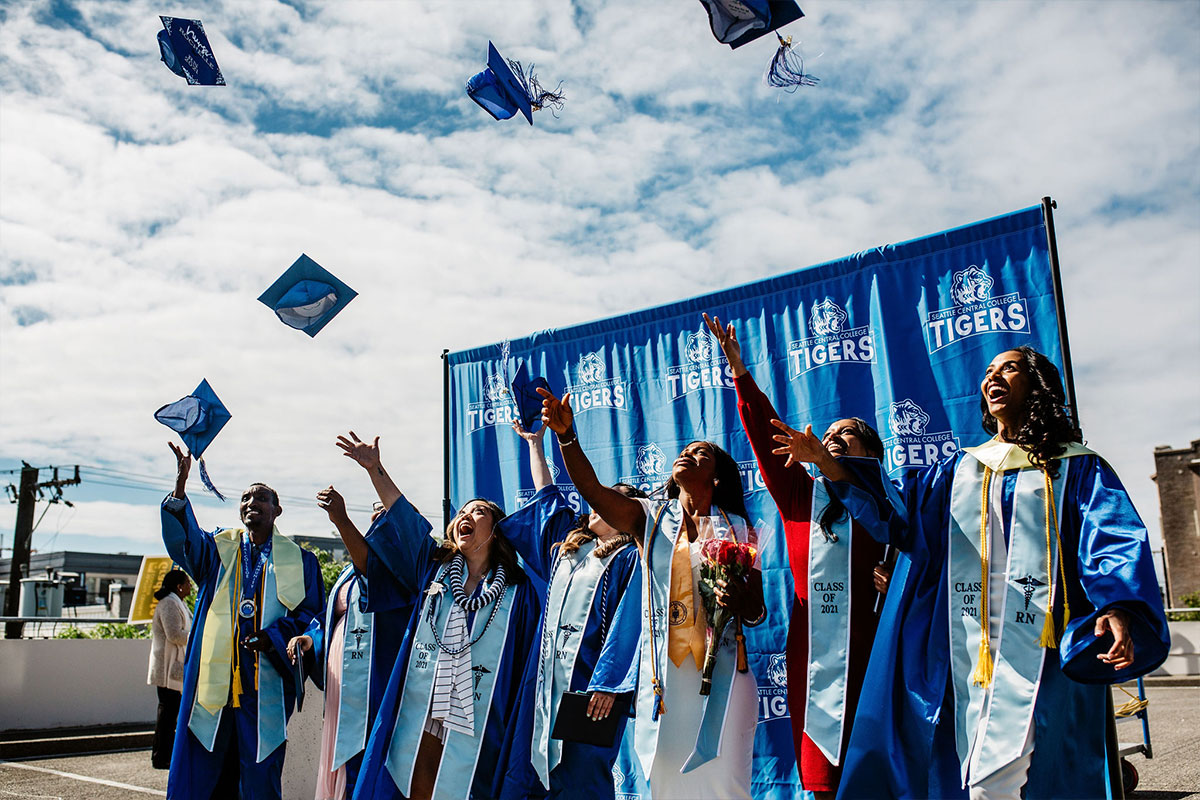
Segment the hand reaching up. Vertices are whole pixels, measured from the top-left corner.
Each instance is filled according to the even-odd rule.
[[[813,434],[811,424],[806,426],[803,432],[797,431],[781,421],[773,418],[770,423],[783,432],[775,435],[771,438],[782,445],[772,450],[772,454],[787,455],[787,467],[802,463],[820,463],[831,456],[820,439]]]
[[[741,357],[741,349],[737,337],[735,328],[732,322],[723,327],[719,316],[710,317],[705,313],[703,318],[709,330],[717,340],[736,378],[747,372]]]
[[[369,471],[379,466],[380,462],[379,437],[375,437],[374,442],[369,444],[360,440],[354,432],[350,430],[349,438],[339,435],[336,443],[346,457],[353,459],[365,469]]]
[[[573,412],[570,405],[570,392],[565,393],[561,400],[547,389],[537,388],[538,393],[543,397],[543,406],[542,419],[544,426],[548,427],[560,436],[571,430],[573,422]]]

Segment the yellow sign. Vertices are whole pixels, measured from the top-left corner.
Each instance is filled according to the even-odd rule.
[[[154,594],[161,587],[164,576],[172,569],[173,561],[169,556],[146,556],[142,560],[136,582],[128,620],[129,624],[151,623],[158,601]]]

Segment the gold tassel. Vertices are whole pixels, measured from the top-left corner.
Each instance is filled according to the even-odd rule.
[[[991,656],[989,639],[986,633],[986,622],[985,624],[985,632],[980,644],[977,663],[972,675],[973,685],[987,688],[991,685],[993,676],[993,661]]]
[[[980,621],[981,625],[981,638],[976,666],[972,674],[973,685],[987,687],[991,685],[993,674],[993,663],[990,651],[989,618],[989,552],[988,531],[990,486],[992,470],[985,466],[982,484],[981,519],[981,549],[980,553],[982,580]]]
[[[665,715],[667,710],[665,704],[662,688],[657,678],[653,678],[653,691],[656,696],[657,708],[657,716],[661,716]]]

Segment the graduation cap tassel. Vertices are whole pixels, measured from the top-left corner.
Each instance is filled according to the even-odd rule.
[[[540,83],[535,73],[533,63],[526,72],[519,61],[508,59],[509,64],[525,91],[533,110],[540,110],[548,106],[552,109],[552,114],[557,118],[557,112],[562,110],[565,100],[565,94],[561,91],[562,87],[561,81],[553,92],[546,90]]]
[[[792,44],[792,39],[789,35],[786,39],[776,32],[780,45],[772,60],[764,79],[768,85],[777,88],[782,88],[790,93],[802,86],[815,86],[820,80],[804,72],[803,59]]]
[[[199,471],[202,483],[207,490],[223,502],[227,499],[220,493],[212,482],[207,472],[203,458],[198,459]]]

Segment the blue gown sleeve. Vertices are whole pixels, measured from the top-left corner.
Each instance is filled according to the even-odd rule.
[[[525,505],[502,520],[498,530],[513,546],[525,563],[526,571],[535,581],[535,588],[544,589],[554,562],[552,546],[566,537],[575,522],[576,514],[558,488],[552,485],[540,489]]]
[[[588,687],[589,692],[599,691],[617,694],[635,691],[636,687],[641,640],[641,612],[642,574],[636,557],[626,585],[620,592],[620,599],[610,624]]]
[[[200,529],[189,500],[185,500],[183,508],[177,511],[169,510],[168,505],[172,495],[163,500],[161,511],[162,539],[169,555],[198,584],[203,584],[209,576],[215,574],[221,563],[211,534]]]
[[[303,665],[305,674],[311,679],[318,689],[324,691],[324,666],[325,662],[324,651],[325,642],[324,629],[324,612],[314,616],[304,633],[313,640],[313,648],[304,655]]]
[[[1064,551],[1069,551],[1070,531],[1078,531],[1077,577],[1073,578],[1067,561],[1068,599],[1071,605],[1071,616],[1060,644],[1061,667],[1067,676],[1082,683],[1110,683],[1128,681],[1156,669],[1167,657],[1170,639],[1148,539],[1147,532],[1119,478],[1103,460],[1092,455],[1075,457],[1064,498],[1062,533]],[[1112,647],[1113,635],[1094,636],[1095,619],[1114,608],[1126,612],[1133,645],[1134,664],[1118,672],[1096,658]]]
[[[273,646],[265,652],[281,675],[288,675],[292,669],[292,665],[286,653],[286,646],[291,639],[305,631],[313,620],[322,615],[325,607],[325,595],[323,578],[317,558],[311,551],[302,550],[302,558],[305,586],[305,597],[298,606],[264,628],[263,632],[268,636]]]
[[[430,535],[433,526],[402,496],[372,524],[365,537],[369,548],[366,578],[371,590],[367,605],[370,611],[387,610],[394,607],[393,603],[407,602],[424,589],[423,580],[437,544]]]

